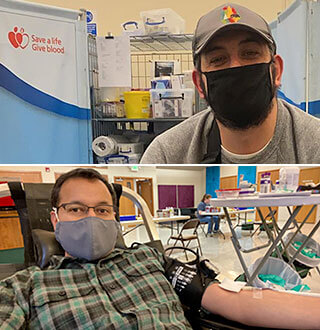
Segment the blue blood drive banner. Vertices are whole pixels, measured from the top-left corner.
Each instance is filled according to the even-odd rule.
[[[57,8],[49,10],[50,14],[46,13],[45,6],[41,5],[25,5],[25,10],[20,10],[24,6],[21,1],[12,1],[16,8],[10,8],[8,0],[0,0],[0,86],[26,101],[41,108],[62,115],[82,119],[89,119],[88,77],[87,64],[86,21],[81,22],[78,18],[79,12],[67,10],[65,17],[61,18],[62,10]],[[79,40],[79,30],[81,35]]]

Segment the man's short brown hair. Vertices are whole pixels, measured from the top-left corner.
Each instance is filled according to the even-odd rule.
[[[77,168],[61,175],[56,181],[52,190],[51,195],[51,206],[54,207],[58,207],[59,201],[59,196],[62,185],[68,180],[72,178],[83,178],[89,180],[99,180],[103,182],[106,186],[110,193],[112,197],[112,199],[113,205],[117,205],[116,200],[116,195],[113,188],[101,174],[97,171],[93,169],[81,168]]]

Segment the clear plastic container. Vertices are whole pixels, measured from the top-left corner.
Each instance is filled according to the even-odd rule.
[[[124,155],[112,155],[105,157],[105,163],[108,164],[128,164],[129,162],[129,157]]]
[[[106,117],[117,117],[117,106],[116,102],[104,102],[101,104],[103,115]]]
[[[280,188],[281,190],[290,191],[291,191],[295,192],[297,189],[299,185],[299,175],[300,169],[297,167],[285,167],[280,169],[279,173],[280,179],[279,178]]]
[[[130,143],[118,143],[118,146],[119,154],[126,154],[126,155],[130,154],[143,153],[144,149],[143,144],[142,142],[136,142],[132,143],[128,142]]]
[[[222,189],[218,190],[215,190],[216,193],[218,198],[235,198],[239,197],[239,195],[240,189]]]
[[[128,163],[131,164],[139,164],[140,160],[142,156],[142,153],[120,153],[119,151],[119,155],[123,155],[128,157]]]
[[[302,284],[301,279],[298,273],[285,262],[279,258],[268,257],[267,261],[263,265],[258,274],[271,274],[276,275],[280,277],[286,281],[284,289],[289,290],[296,286]],[[260,288],[269,288],[268,283],[266,283],[261,280],[257,277],[253,281],[252,286]],[[248,267],[248,271],[251,276],[257,267],[260,263],[263,257],[259,258],[252,264]]]
[[[295,259],[299,262],[309,267],[317,267],[320,263],[320,258],[316,257],[312,258],[300,252]],[[292,244],[296,241],[303,242],[309,237],[305,235],[300,233],[297,233],[293,241],[288,247],[287,250],[290,257],[291,257],[295,254],[297,250]],[[320,256],[320,244],[316,241],[314,239],[310,238],[307,243],[304,249],[308,249],[315,253],[316,253],[317,256]],[[290,241],[294,234],[293,232],[289,232],[285,235],[284,239],[284,243],[286,244]]]
[[[254,188],[240,188],[239,197],[245,197],[252,196],[256,195],[256,192]]]
[[[163,9],[159,9],[141,12],[140,15],[143,22],[146,34],[181,34],[185,33],[185,20],[173,10],[170,8],[165,8]]]
[[[152,105],[153,117],[156,118],[162,118],[189,117],[194,114],[193,95],[194,91],[191,89],[183,89],[179,90],[167,89],[150,89]]]
[[[145,31],[143,22],[141,21],[127,21],[123,23],[122,22],[121,26],[123,30],[123,33],[129,36],[138,36],[145,35]]]

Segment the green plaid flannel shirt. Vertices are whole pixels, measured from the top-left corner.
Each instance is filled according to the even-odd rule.
[[[142,245],[134,249],[115,249],[110,255],[96,263],[87,263],[79,259],[59,256],[52,256],[51,265],[47,270],[42,270],[38,267],[34,266],[19,272],[0,283],[0,329],[18,329],[22,328],[41,329],[177,329],[192,329],[186,319],[178,297],[164,275],[163,265],[164,261],[162,255],[155,250],[146,246]]]

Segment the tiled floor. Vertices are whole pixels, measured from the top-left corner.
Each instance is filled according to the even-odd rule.
[[[199,234],[204,256],[214,263],[219,269],[221,273],[219,279],[227,278],[234,279],[243,272],[240,262],[231,241],[231,233],[227,223],[223,222],[220,227],[226,237],[224,240],[222,235],[216,234],[212,237],[206,237],[199,228]],[[247,249],[267,242],[267,236],[265,232],[261,232],[259,235],[255,234],[252,238],[250,231],[241,230],[241,227],[237,227],[236,232],[240,240],[240,245]],[[320,275],[314,267],[302,282],[310,287],[313,293],[314,292],[320,293]],[[126,245],[130,245],[133,241],[144,242],[148,242],[148,237],[145,229],[143,226],[125,236]],[[249,265],[264,254],[266,249],[261,250],[250,253],[243,254],[247,265]],[[165,245],[167,245],[167,240],[171,232],[169,228],[157,227],[161,241]],[[312,230],[313,226],[312,224],[305,224],[302,231],[307,234]],[[320,242],[320,228],[313,237],[318,242]],[[280,227],[284,224],[283,220],[278,222]]]

